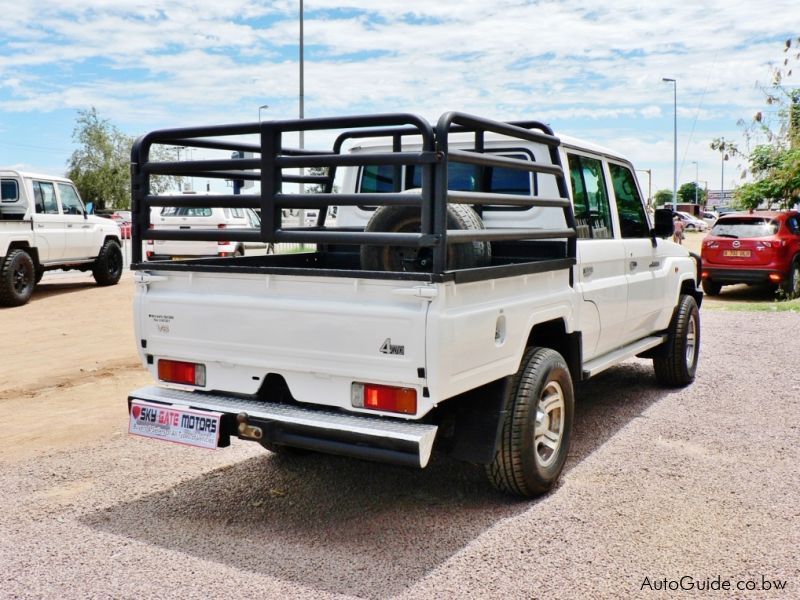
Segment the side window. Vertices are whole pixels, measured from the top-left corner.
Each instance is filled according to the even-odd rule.
[[[243,209],[239,208],[231,208],[231,211],[234,218],[243,218],[244,216]]]
[[[252,210],[248,209],[247,208],[246,213],[250,227],[258,229],[261,227],[260,220],[259,216]]]
[[[800,235],[800,219],[794,216],[787,219],[786,224],[788,228],[792,233],[796,235]]]
[[[57,183],[59,194],[61,198],[62,210],[64,214],[77,215],[84,215],[84,209],[81,201],[75,189],[71,185],[63,183]]]
[[[58,204],[56,200],[54,184],[49,182],[33,181],[34,196],[37,213],[48,214],[59,214]]]
[[[577,233],[579,238],[607,239],[613,237],[611,225],[609,200],[601,160],[578,155],[570,154],[568,158],[571,184],[573,192],[574,206]]]
[[[627,168],[621,165],[610,163],[609,165],[616,202],[622,238],[638,238],[649,237],[649,228],[643,205],[632,172]]]
[[[2,179],[0,187],[0,200],[3,202],[13,202],[19,200],[19,193],[17,181],[13,179]]]
[[[394,191],[394,176],[395,170],[393,165],[369,165],[362,168],[359,187],[359,192],[364,193],[389,193]]]

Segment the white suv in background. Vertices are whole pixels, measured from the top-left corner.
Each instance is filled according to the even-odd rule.
[[[155,230],[180,230],[251,229],[260,230],[261,225],[259,216],[250,208],[170,207],[153,208],[151,215],[151,224]],[[147,260],[166,260],[187,257],[220,257],[243,256],[247,249],[262,249],[267,246],[262,242],[203,241],[149,240],[144,247]]]

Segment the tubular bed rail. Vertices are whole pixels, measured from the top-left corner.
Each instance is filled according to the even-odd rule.
[[[455,243],[518,240],[566,240],[563,254],[536,265],[532,272],[567,268],[575,263],[576,245],[575,222],[558,149],[561,142],[547,125],[535,121],[501,122],[456,112],[442,114],[435,127],[417,115],[402,113],[345,117],[304,119],[159,130],[139,137],[132,147],[132,261],[134,269],[149,268],[142,261],[142,242],[148,240],[218,241],[319,244],[393,246],[432,249],[432,276],[447,274],[447,245]],[[547,207],[563,209],[565,227],[447,230],[447,203],[458,203],[476,206]],[[454,163],[476,165],[481,178],[485,169],[495,167],[554,176],[559,194],[548,196],[448,190],[448,165]],[[243,208],[257,209],[261,216],[261,231],[228,229],[182,230],[151,229],[150,213],[152,207]],[[325,226],[329,206],[366,206],[404,205],[420,207],[420,232],[372,232]],[[239,181],[259,181],[259,194],[239,194],[235,183],[233,194],[185,195],[159,195],[151,193],[151,178],[158,175],[198,177]],[[390,193],[334,193],[334,180],[339,167],[388,166],[394,168],[393,189]],[[501,134],[506,139],[543,144],[549,149],[550,164],[513,158],[485,151],[485,134]],[[252,157],[204,160],[156,161],[149,158],[153,145],[228,151]],[[284,147],[285,136],[310,131],[341,132],[329,151]],[[283,209],[316,209],[320,211],[315,227],[285,227]],[[388,138],[391,150],[344,153],[345,144],[363,138]],[[502,264],[472,269],[461,281],[504,276],[519,271]],[[402,191],[400,173],[413,165],[420,173],[420,189]],[[283,193],[285,183],[321,186],[321,192]],[[472,134],[472,148],[451,148],[451,134]],[[415,151],[402,148],[406,138],[413,138]],[[259,143],[241,141],[241,136],[258,136]],[[323,175],[308,173],[310,168],[327,173]]]

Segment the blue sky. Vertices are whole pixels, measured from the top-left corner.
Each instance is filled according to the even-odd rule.
[[[673,125],[673,88],[662,77],[677,79],[679,184],[695,179],[695,165],[702,185],[720,188],[721,158],[708,144],[719,135],[743,144],[737,121],[766,108],[758,85],[770,82],[771,66],[784,60],[783,41],[800,36],[800,12],[795,1],[776,0],[760,7],[755,1],[618,0],[614,2],[495,0],[305,0],[305,113],[307,117],[394,111],[415,112],[433,121],[444,111],[457,110],[503,119],[538,119],[550,123],[557,131],[624,151],[640,169],[652,169],[652,190],[672,187]],[[292,118],[298,115],[298,0],[206,0],[162,2],[151,0],[0,0],[0,165],[61,175],[73,150],[72,131],[78,110],[96,107],[101,116],[132,136],[158,128],[258,120],[258,107],[268,103],[264,118]],[[725,165],[725,188],[739,181],[735,163]],[[643,189],[648,189],[648,175],[639,173]],[[799,86],[798,73],[784,83]]]

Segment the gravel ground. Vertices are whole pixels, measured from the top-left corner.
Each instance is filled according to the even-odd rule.
[[[704,310],[700,371],[694,385],[677,391],[657,388],[649,361],[630,361],[580,386],[573,445],[559,488],[537,501],[520,501],[492,491],[479,468],[439,458],[424,472],[319,455],[277,456],[235,439],[227,450],[209,452],[129,437],[125,432],[124,396],[141,374],[136,365],[114,357],[118,368],[96,380],[79,371],[53,388],[27,387],[17,381],[14,394],[0,395],[0,420],[17,423],[49,420],[53,428],[66,421],[73,437],[43,435],[26,446],[25,439],[0,440],[0,598],[206,598],[247,596],[265,598],[586,598],[675,597],[683,593],[650,591],[659,582],[684,577],[739,582],[785,579],[787,590],[706,592],[699,597],[800,598],[798,495],[800,380],[795,373],[800,353],[800,315],[789,313],[751,313]],[[68,299],[88,311],[86,297],[98,288],[89,287],[67,294],[52,293],[38,302],[42,313]],[[79,410],[106,406],[108,425],[83,435]],[[103,345],[97,344],[98,368],[102,372]],[[54,396],[70,407],[53,408]],[[15,390],[25,389],[23,409]],[[129,319],[129,304],[119,314]]]

